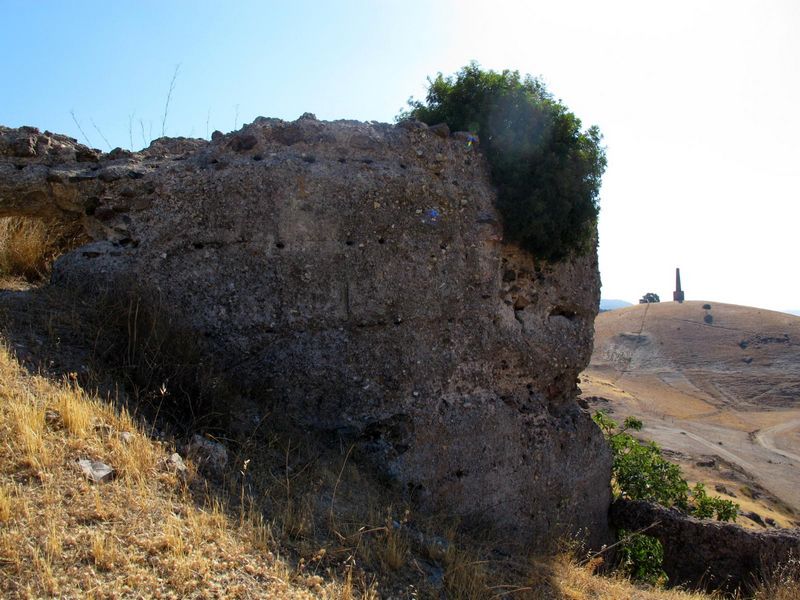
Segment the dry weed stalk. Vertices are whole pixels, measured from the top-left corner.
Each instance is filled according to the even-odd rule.
[[[405,565],[409,551],[409,544],[401,532],[395,528],[391,520],[387,519],[386,532],[383,540],[384,544],[380,555],[382,563],[391,570],[397,570],[401,568]]]
[[[170,82],[169,89],[166,98],[165,107],[163,116],[162,121],[162,126],[161,135],[162,137],[166,135],[166,123],[168,115],[169,107],[171,99],[175,86],[180,67],[180,64],[177,64],[174,71],[172,78]]]
[[[74,108],[69,111],[73,121],[78,128],[84,139],[88,147],[93,147],[88,137],[84,131],[75,113]]]
[[[755,600],[795,600],[800,597],[800,558],[792,556],[786,562],[769,572],[758,585],[754,597]]]
[[[45,590],[47,594],[54,596],[59,593],[59,588],[58,583],[54,575],[53,565],[46,555],[42,555],[38,548],[34,548],[32,555],[32,563],[34,571],[38,574],[38,585]]]
[[[51,518],[48,522],[46,530],[46,536],[44,546],[45,555],[49,563],[51,564],[59,558],[61,554],[63,545],[62,532],[60,529],[56,520]]]

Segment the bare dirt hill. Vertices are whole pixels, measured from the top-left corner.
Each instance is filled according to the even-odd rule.
[[[663,303],[639,305],[598,315],[595,325],[595,346],[590,367],[582,377],[581,388],[593,408],[603,408],[618,416],[637,415],[646,422],[642,437],[656,440],[687,472],[689,478],[708,483],[710,488],[739,502],[744,513],[753,512],[780,525],[792,525],[800,508],[800,388],[800,318],[783,313],[714,302],[695,301],[682,303]],[[749,521],[759,525],[759,517]]]

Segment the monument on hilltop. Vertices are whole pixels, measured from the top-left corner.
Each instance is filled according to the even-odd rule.
[[[676,288],[673,294],[673,301],[680,303],[683,303],[685,297],[684,293],[681,288],[680,269],[676,267]]]

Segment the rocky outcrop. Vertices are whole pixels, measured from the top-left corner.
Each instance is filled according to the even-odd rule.
[[[294,123],[262,118],[236,132],[203,140],[159,139],[140,152],[97,153],[67,138],[31,129],[0,129],[0,215],[57,216],[81,221],[93,242],[62,257],[55,266],[52,283],[136,281],[193,332],[226,373],[245,389],[272,389],[271,404],[304,426],[337,431],[354,439],[365,454],[427,507],[488,520],[523,543],[543,547],[565,534],[580,533],[595,544],[606,541],[610,458],[600,432],[575,403],[577,375],[588,363],[599,296],[597,260],[595,253],[550,265],[504,242],[487,168],[474,136],[432,129],[415,122],[398,125],[344,121],[326,123],[306,114]]]
[[[745,589],[757,583],[760,577],[769,575],[789,560],[800,556],[800,529],[749,530],[735,524],[692,518],[676,510],[645,502],[616,500],[611,507],[612,525],[631,531],[646,529],[646,534],[658,538],[664,549],[664,569],[673,585],[683,584],[714,589],[736,590],[741,587]]]

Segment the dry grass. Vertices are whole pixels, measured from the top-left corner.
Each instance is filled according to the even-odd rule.
[[[410,544],[402,529],[402,524],[394,520],[392,514],[392,510],[390,507],[387,511],[384,530],[379,537],[377,545],[378,549],[378,557],[385,569],[395,571],[401,569],[407,562],[410,549]]]
[[[63,316],[64,322],[79,320],[80,326],[71,325],[81,336],[83,345],[92,348],[92,358],[100,371],[124,387],[138,416],[144,416],[162,425],[167,422],[187,437],[199,430],[225,431],[229,416],[236,413],[238,393],[218,371],[196,332],[182,324],[171,311],[167,301],[160,293],[139,283],[123,278],[103,287],[80,291],[70,301],[76,308]],[[58,295],[68,295],[59,290]]]
[[[0,596],[11,598],[36,597],[253,597],[300,598],[311,597],[307,588],[292,581],[293,572],[271,549],[269,539],[258,546],[247,542],[251,524],[242,525],[226,513],[217,501],[200,507],[193,499],[184,481],[163,465],[168,449],[149,440],[126,415],[117,413],[111,406],[88,396],[70,380],[57,385],[23,372],[3,347],[0,351],[0,499]],[[75,462],[80,458],[91,458],[115,466],[117,477],[108,484],[91,484],[83,478]],[[121,432],[133,434],[128,442],[122,441]],[[339,584],[333,581],[326,586],[333,591]]]
[[[793,557],[783,565],[772,572],[764,581],[760,582],[758,590],[754,596],[756,600],[797,600],[800,596],[800,558]]]
[[[13,513],[13,504],[12,495],[9,487],[5,485],[0,485],[0,523],[5,523],[11,520]]]
[[[49,273],[53,260],[67,249],[75,246],[83,239],[76,228],[58,223],[46,222],[39,219],[15,217],[0,218],[0,274],[13,277],[21,277],[29,281],[36,281],[44,278]]]
[[[625,599],[630,600],[708,600],[712,598],[723,598],[720,596],[689,592],[677,589],[655,589],[644,586],[639,586],[620,576],[599,576],[594,573],[593,564],[582,565],[574,560],[569,554],[562,554],[553,562],[539,566],[542,570],[549,571],[552,582],[557,586],[563,600],[586,600],[590,599],[605,600]]]
[[[451,544],[445,554],[444,559],[445,568],[444,575],[444,584],[448,598],[457,598],[463,600],[477,600],[487,597],[490,587],[487,569],[487,563],[471,553],[459,550],[456,546]],[[521,586],[509,588],[519,590]]]
[[[111,570],[121,559],[121,554],[116,540],[111,536],[101,531],[92,534],[90,540],[90,553],[96,567],[100,570]]]

